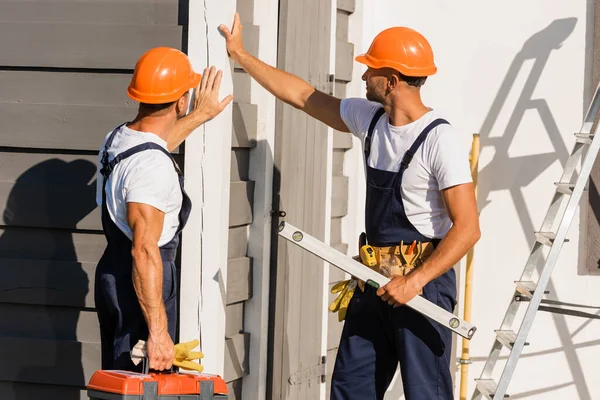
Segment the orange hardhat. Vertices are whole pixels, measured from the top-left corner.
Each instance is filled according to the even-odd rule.
[[[190,61],[186,54],[176,49],[167,47],[158,47],[150,50],[143,54],[137,63],[127,92],[130,98],[141,103],[152,104],[162,104],[176,101],[190,89],[196,87],[201,79],[201,75],[194,72]]]
[[[355,60],[372,68],[382,68],[386,67],[394,69],[406,76],[417,77],[424,77],[432,75],[436,73],[437,69],[434,63],[433,51],[428,41],[419,33],[412,29],[404,27],[393,27],[385,30],[378,34],[374,39],[367,53],[357,56]]]

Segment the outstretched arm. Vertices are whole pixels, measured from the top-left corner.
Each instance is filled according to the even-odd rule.
[[[233,59],[262,86],[272,94],[284,102],[304,112],[337,130],[345,132],[350,132],[340,115],[340,99],[317,90],[304,80],[294,75],[273,67],[259,60],[244,49],[242,41],[242,27],[238,13],[236,13],[231,31],[225,24],[219,27],[226,39],[226,44],[229,55]]]

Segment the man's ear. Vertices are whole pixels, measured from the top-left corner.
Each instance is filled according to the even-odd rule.
[[[389,89],[393,89],[399,85],[401,81],[398,75],[394,73],[391,73],[388,77],[388,87]]]

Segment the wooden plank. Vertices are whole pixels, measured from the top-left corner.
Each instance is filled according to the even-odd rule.
[[[225,358],[223,379],[227,382],[231,382],[247,375],[250,373],[248,361],[248,352],[250,337],[249,333],[242,333],[225,340]]]
[[[352,147],[352,135],[346,132],[334,131],[333,134],[333,148],[336,149],[351,149]]]
[[[344,176],[334,176],[332,180],[332,192],[331,209],[331,213],[332,217],[341,217],[347,215],[348,209],[348,199],[349,181],[348,177]]]
[[[21,338],[0,337],[0,381],[30,382],[48,384],[77,386],[84,387],[95,371],[100,370],[100,344],[92,342],[63,341]]]
[[[245,225],[252,223],[252,208],[253,204],[254,182],[250,181],[238,181],[236,182],[231,182],[230,191],[229,214],[230,219],[229,224],[230,227]]]
[[[231,168],[230,181],[244,181],[249,180],[249,149],[245,148],[233,148],[231,154]]]
[[[2,381],[0,383],[0,399],[5,400],[45,399],[78,400],[89,400],[86,389],[79,387],[54,385],[50,384],[40,384]]]
[[[94,308],[94,280],[96,264],[91,262],[83,263],[64,261],[59,261],[28,259],[0,258],[0,263],[3,267],[2,279],[0,281],[0,303],[6,303]]]
[[[343,10],[349,13],[353,13],[355,10],[356,4],[356,0],[337,0],[337,7],[339,10]]]
[[[100,233],[74,233],[64,230],[58,230],[12,227],[0,228],[0,258],[46,260],[67,261],[97,263],[104,251],[106,244],[105,236]]]
[[[0,330],[3,336],[14,337],[25,337],[33,339],[44,339],[65,340],[85,342],[100,342],[99,322],[95,311],[63,307],[39,306],[12,304],[0,304]]]
[[[252,295],[252,290],[251,286],[252,278],[251,258],[246,257],[228,260],[227,296],[227,305],[248,300]]]
[[[37,67],[103,68],[110,69],[133,69],[138,58],[148,49],[159,46],[181,48],[182,30],[181,26],[157,25],[113,25],[105,24],[24,22],[1,22],[0,27],[0,66]]]
[[[107,133],[123,122],[135,117],[136,110],[130,107],[122,106],[107,106],[101,107],[93,106],[55,105],[5,103],[0,106],[0,120],[4,121],[0,132],[0,146],[85,150],[98,150],[101,146]]]
[[[240,147],[251,148],[256,146],[258,123],[258,107],[254,104],[235,102],[232,108],[233,127],[232,144],[232,148]]]
[[[226,322],[225,337],[230,338],[238,334],[243,332],[244,320],[244,302],[228,305],[226,307]]]
[[[340,176],[344,174],[343,167],[344,169],[344,164],[345,150],[341,149],[334,149],[333,152],[333,157],[332,174],[335,176]]]
[[[178,25],[178,0],[121,0],[117,1],[111,0],[29,0],[25,1],[3,0],[0,3],[0,20],[16,22],[54,22],[59,23],[76,21],[80,23],[97,24],[124,24],[147,25]]]
[[[135,106],[130,113],[135,114],[138,105],[125,94],[131,78],[131,73],[92,73],[56,71],[31,71],[8,70],[0,72],[0,108],[2,103],[35,104],[114,106]]]
[[[227,383],[228,390],[229,392],[227,398],[227,400],[242,400],[242,391],[243,379],[237,379],[237,380]]]
[[[247,253],[248,245],[248,230],[247,226],[242,226],[238,227],[229,229],[228,244],[228,259],[235,259],[237,258],[246,257]]]
[[[338,80],[350,82],[352,79],[352,75],[354,63],[354,45],[346,41],[337,40],[336,45],[335,73],[336,80]]]

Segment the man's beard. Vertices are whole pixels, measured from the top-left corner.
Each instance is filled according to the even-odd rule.
[[[366,95],[367,100],[380,103],[384,100],[382,96],[381,96],[377,93],[376,92],[371,90],[372,91],[367,90]]]

